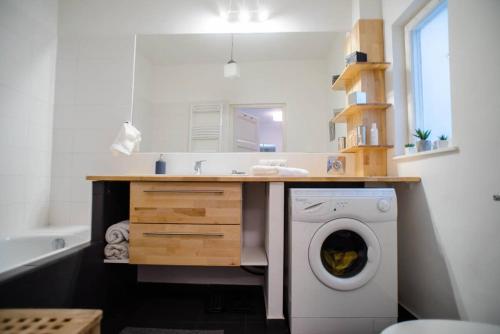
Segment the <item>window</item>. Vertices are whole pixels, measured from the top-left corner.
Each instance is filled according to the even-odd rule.
[[[447,2],[434,0],[421,10],[405,27],[406,58],[407,76],[409,123],[410,135],[414,133],[415,129],[427,129],[432,131],[430,139],[437,139],[441,134],[451,138],[452,133],[451,118],[450,79],[448,33],[448,9]]]
[[[284,105],[276,104],[271,105],[233,105],[234,114],[233,115],[233,150],[236,152],[250,152],[254,151],[267,152],[281,152],[285,151],[284,144]]]

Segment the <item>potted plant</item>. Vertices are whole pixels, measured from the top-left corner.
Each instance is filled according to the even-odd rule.
[[[405,143],[405,155],[415,154],[413,153],[415,153],[415,144],[411,143],[407,143],[406,145]]]
[[[419,139],[416,143],[417,151],[418,152],[428,151],[432,149],[432,143],[428,138],[430,137],[431,131],[432,130],[424,130],[418,129],[415,132],[413,136]]]
[[[443,134],[438,137],[438,140],[435,141],[435,148],[437,149],[444,148],[448,147],[449,143],[448,141],[448,137],[445,135]]]

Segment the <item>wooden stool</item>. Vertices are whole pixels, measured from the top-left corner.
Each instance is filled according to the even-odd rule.
[[[0,309],[0,333],[7,334],[100,334],[100,322],[102,318],[102,310],[80,309]]]

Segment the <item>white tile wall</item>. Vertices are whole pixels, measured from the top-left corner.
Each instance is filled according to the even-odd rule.
[[[90,224],[91,184],[85,180],[86,175],[99,174],[148,174],[154,172],[154,162],[158,157],[158,153],[144,153],[136,154],[131,157],[113,157],[109,151],[109,147],[122,122],[128,120],[130,103],[133,47],[133,35],[100,36],[59,36],[59,53],[56,84],[56,106],[55,110],[52,179],[52,190],[50,216],[51,223],[59,225],[74,224]],[[204,173],[213,174],[229,173],[234,169],[246,171],[263,157],[287,158],[290,166],[306,168],[314,175],[325,175],[327,153],[310,153],[306,154],[290,153],[260,155],[241,153],[201,154],[188,153],[166,154],[168,172],[174,174],[192,174],[193,161],[205,159],[209,161],[204,165]],[[348,156],[349,173],[353,174],[354,160]]]
[[[8,234],[27,229],[48,224],[48,219],[51,178],[51,167],[54,88],[57,45],[57,26],[58,4],[57,0],[24,1],[2,0],[0,4],[0,148],[2,155],[0,162],[0,180],[2,187],[0,198],[0,234]]]
[[[50,223],[56,225],[79,224],[90,224],[91,184],[84,179],[87,174],[104,170],[113,173],[113,162],[109,149],[121,123],[128,120],[130,107],[133,46],[133,36],[67,36],[60,34],[58,49],[58,61],[56,75],[56,95],[55,99],[52,177],[52,191],[50,201]]]

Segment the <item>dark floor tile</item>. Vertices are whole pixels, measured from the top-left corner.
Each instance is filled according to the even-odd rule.
[[[219,323],[199,323],[196,329],[203,330],[224,330],[224,334],[243,334],[245,330],[244,328],[244,324],[242,323],[226,322],[223,322]]]
[[[400,305],[398,305],[398,322],[410,321],[411,320],[416,320],[417,318],[411,313],[402,306]]]
[[[283,320],[266,320],[268,321],[256,322],[250,322],[245,324],[245,334],[288,334],[289,332],[287,321]]]

